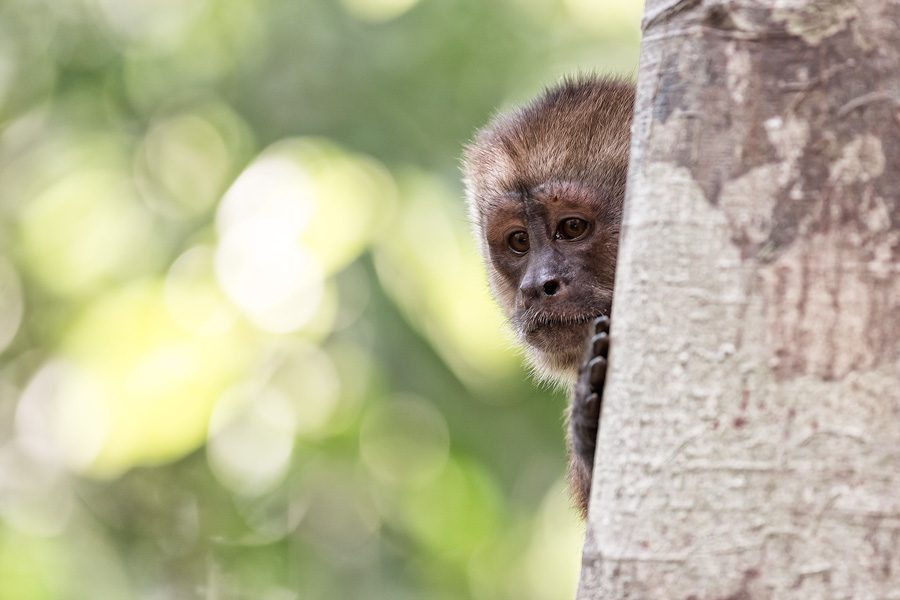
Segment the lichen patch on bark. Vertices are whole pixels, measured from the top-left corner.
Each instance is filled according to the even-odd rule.
[[[726,64],[726,83],[729,90],[735,103],[739,105],[744,103],[747,98],[747,93],[752,74],[750,53],[735,43],[731,43],[725,46]]]
[[[785,165],[781,163],[771,163],[752,169],[743,175],[724,184],[720,197],[719,204],[729,220],[729,229],[733,232],[733,236],[746,253],[758,254],[771,234],[772,226],[772,211],[778,199],[777,195],[784,184]]]
[[[885,157],[880,139],[873,134],[867,133],[855,137],[841,149],[840,157],[830,165],[829,171],[830,181],[835,184],[845,186],[855,183],[865,183],[882,175],[885,167]]]
[[[773,18],[776,22],[784,22],[787,32],[802,38],[810,45],[817,45],[824,39],[847,27],[848,22],[856,16],[858,11],[855,0],[821,0],[813,2],[806,0],[779,0],[774,3]]]

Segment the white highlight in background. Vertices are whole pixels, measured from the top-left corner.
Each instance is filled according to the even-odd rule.
[[[207,445],[207,458],[213,472],[222,484],[239,494],[250,495],[263,494],[279,484],[289,468],[294,445],[295,426],[297,419],[293,403],[283,394],[276,390],[248,385],[233,388],[222,397],[211,418],[209,438]]]
[[[104,390],[100,381],[68,363],[57,360],[46,363],[34,376],[25,388],[18,402],[15,421],[17,437],[20,444],[31,456],[45,463],[79,470],[91,464],[103,448],[108,432],[108,414],[109,396]]]
[[[231,330],[237,318],[237,311],[230,303],[216,282],[214,265],[215,255],[211,246],[197,245],[187,250],[176,259],[167,273],[164,290],[166,307],[174,320],[184,329],[203,336],[225,334]]]
[[[215,258],[217,279],[228,297],[258,328],[277,333],[296,331],[310,322],[317,312],[324,296],[324,273],[317,261],[300,243],[299,237],[311,217],[314,207],[312,186],[305,172],[295,163],[281,157],[263,157],[247,169],[227,192],[217,213],[217,226],[220,236]]]

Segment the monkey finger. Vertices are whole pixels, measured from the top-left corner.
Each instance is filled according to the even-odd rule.
[[[596,318],[594,322],[595,330],[595,334],[604,333],[608,333],[610,325],[610,318],[606,314]]]
[[[607,358],[599,356],[592,359],[588,364],[588,368],[590,375],[589,380],[591,385],[595,388],[602,388],[604,383],[607,369]]]
[[[609,341],[609,336],[607,332],[602,332],[595,335],[591,340],[592,356],[602,356],[606,357],[608,355]]]

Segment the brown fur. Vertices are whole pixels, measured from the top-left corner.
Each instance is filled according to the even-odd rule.
[[[470,218],[487,267],[491,289],[526,348],[530,361],[540,377],[573,384],[581,367],[587,326],[580,337],[577,324],[588,315],[609,314],[627,168],[634,89],[631,83],[619,79],[590,77],[565,81],[518,110],[498,116],[477,134],[464,153],[464,170]],[[523,293],[531,269],[554,270],[566,293],[530,306]],[[582,216],[593,224],[590,239],[572,242],[552,237],[556,221],[571,214]],[[576,503],[586,511],[591,476],[590,467],[571,453],[569,478]],[[540,245],[528,255],[511,254],[506,246],[509,223],[521,223]],[[550,234],[543,240],[545,224]],[[535,259],[548,263],[535,266]]]

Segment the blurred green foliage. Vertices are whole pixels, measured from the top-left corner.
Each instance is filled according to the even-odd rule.
[[[582,530],[565,494],[561,394],[534,388],[490,298],[464,213],[457,163],[461,146],[495,110],[528,98],[560,76],[581,70],[633,73],[638,46],[639,3],[583,0],[5,0],[0,6],[0,599],[104,598],[571,599],[577,575]]]

